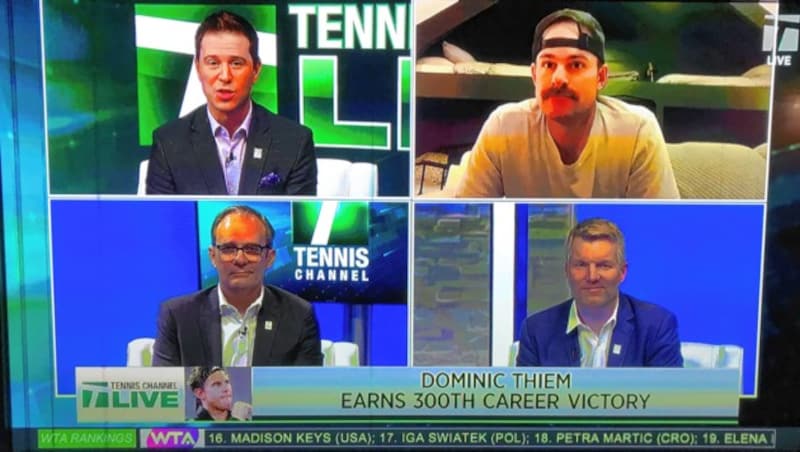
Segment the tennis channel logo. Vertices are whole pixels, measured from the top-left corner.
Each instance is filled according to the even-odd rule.
[[[369,282],[368,269],[370,261],[369,250],[369,207],[367,202],[312,201],[292,203],[292,219],[293,249],[296,267],[294,274],[295,279],[299,281],[334,281]]]
[[[800,15],[792,14],[779,14],[776,23],[774,15],[765,15],[765,21],[764,30],[762,38],[762,51],[768,53],[766,62],[770,65],[788,67],[792,65],[792,60],[793,54],[797,52],[800,47]]]
[[[156,419],[167,421],[182,421],[185,401],[184,378],[181,369],[163,368],[76,368],[77,391],[76,395],[78,422],[149,421]]]

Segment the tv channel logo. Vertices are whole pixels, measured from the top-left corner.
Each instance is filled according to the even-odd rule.
[[[313,202],[296,202],[292,204],[292,220],[293,244],[298,245],[331,246],[367,246],[369,242],[369,207],[367,202],[311,201]]]
[[[767,64],[787,67],[792,65],[792,53],[796,53],[800,47],[800,15],[794,14],[779,14],[776,23],[775,16],[771,15],[766,15],[762,39],[762,51],[770,53],[767,56]],[[775,52],[773,61],[773,51]]]
[[[185,389],[182,369],[162,368],[76,368],[76,393],[77,417],[79,422],[140,421],[148,421],[155,419],[166,421],[183,421]]]
[[[370,261],[369,246],[369,206],[367,202],[352,202],[322,201],[320,202],[296,202],[292,204],[292,224],[293,250],[295,257],[294,279],[298,281],[360,282],[365,283],[369,281],[369,267]]]
[[[109,382],[85,382],[80,385],[81,391],[80,389],[81,407],[84,408],[109,408],[109,395],[111,392]]]
[[[202,429],[188,428],[151,428],[149,429],[140,429],[140,444],[149,449],[153,448],[160,449],[188,448],[205,447],[204,432]]]

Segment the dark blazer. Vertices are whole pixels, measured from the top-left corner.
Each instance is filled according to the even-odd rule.
[[[317,169],[313,137],[310,129],[293,121],[274,114],[253,102],[253,112],[247,142],[240,180],[239,195],[316,195]],[[155,130],[148,167],[146,190],[147,194],[208,194],[227,195],[224,172],[208,118],[206,106],[202,106],[186,116],[169,122]],[[260,158],[255,148],[261,149]]]
[[[203,421],[215,421],[215,420],[206,409],[200,406],[197,411],[194,420]],[[225,420],[237,420],[232,418],[232,414],[230,410],[227,411],[227,416]]]
[[[676,319],[672,313],[657,305],[641,301],[620,292],[616,326],[612,334],[607,363],[607,367],[679,367],[683,365]],[[568,300],[564,302],[528,317],[522,324],[517,362],[517,366],[540,366],[563,367],[580,366],[580,349],[577,328],[569,334],[565,334],[572,300]],[[614,353],[615,346],[619,346],[620,353]]]
[[[153,352],[153,366],[222,366],[222,345],[219,300],[217,285],[202,291],[168,300],[161,305],[157,325],[157,335]],[[312,305],[301,298],[274,286],[267,285],[264,289],[264,298],[258,315],[252,362],[252,366],[322,366],[323,356],[321,352],[318,324]],[[271,329],[265,328],[265,321],[271,321]]]

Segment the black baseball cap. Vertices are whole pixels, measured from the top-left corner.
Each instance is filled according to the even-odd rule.
[[[587,51],[595,55],[598,59],[600,64],[604,64],[604,57],[605,35],[599,22],[588,12],[572,9],[561,9],[550,14],[540,20],[535,29],[532,51],[532,57],[534,61],[541,49],[552,47],[572,47]],[[552,25],[559,22],[574,22],[578,28],[579,34],[578,39],[564,38],[542,39],[544,31]]]

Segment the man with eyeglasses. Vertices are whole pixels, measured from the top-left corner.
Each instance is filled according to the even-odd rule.
[[[318,323],[312,305],[299,297],[277,287],[263,284],[264,274],[274,262],[276,252],[271,248],[275,230],[264,216],[248,206],[232,206],[219,213],[211,226],[212,244],[208,250],[210,259],[219,276],[219,285],[195,293],[171,299],[162,304],[158,318],[157,335],[153,355],[153,366],[275,366],[297,365],[316,366],[322,364]]]

